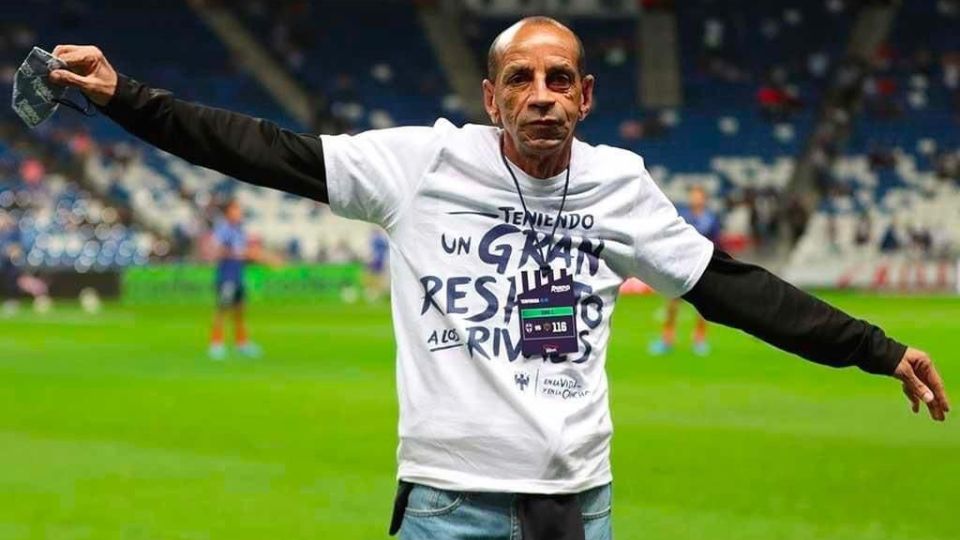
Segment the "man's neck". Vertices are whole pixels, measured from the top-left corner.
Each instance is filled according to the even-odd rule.
[[[572,144],[572,138],[557,152],[545,156],[541,155],[525,155],[516,148],[510,136],[504,133],[503,140],[503,151],[508,159],[532,178],[545,179],[556,176],[569,167]]]

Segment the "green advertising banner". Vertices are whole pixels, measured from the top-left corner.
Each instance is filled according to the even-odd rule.
[[[361,264],[331,264],[327,265],[300,265],[272,268],[261,266],[248,266],[245,271],[245,285],[247,298],[254,301],[297,300],[316,298],[336,298],[345,287],[360,287],[363,269]],[[121,298],[127,303],[174,303],[191,304],[195,303],[212,304],[215,298],[214,284],[215,268],[209,265],[184,264],[129,268],[123,272],[121,287]]]

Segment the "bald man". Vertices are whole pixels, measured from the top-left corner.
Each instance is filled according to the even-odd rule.
[[[899,377],[916,412],[924,401],[934,419],[943,420],[950,405],[928,355],[889,339],[879,328],[851,317],[790,286],[760,268],[733,261],[684,221],[651,179],[640,157],[626,150],[587,144],[574,138],[576,124],[587,117],[594,104],[594,78],[586,73],[582,44],[571,31],[553,19],[524,19],[501,34],[490,48],[488,78],[483,81],[484,106],[494,126],[455,126],[443,119],[428,127],[405,127],[338,136],[297,135],[264,120],[186,102],[117,73],[96,47],[60,46],[54,51],[71,69],[52,72],[53,82],[79,87],[108,116],[139,138],[192,162],[254,184],[267,186],[328,203],[336,214],[380,224],[390,237],[393,320],[397,345],[397,384],[400,404],[398,492],[391,529],[405,539],[607,539],[611,537],[610,419],[605,364],[611,317],[621,282],[635,275],[669,297],[683,297],[710,320],[737,327],[814,362],[833,367],[857,366],[867,372]]]

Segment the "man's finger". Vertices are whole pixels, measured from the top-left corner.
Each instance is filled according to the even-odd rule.
[[[934,420],[941,421],[945,419],[945,416],[939,404],[935,399],[930,402],[926,404],[930,415]]]
[[[903,392],[908,399],[911,403],[911,409],[913,413],[919,413],[920,404],[919,400],[914,396],[912,391],[908,388],[905,382],[902,386]]]
[[[77,66],[88,65],[95,61],[95,56],[93,52],[86,48],[77,48],[56,56],[66,64],[71,67]]]
[[[91,78],[79,75],[68,70],[60,69],[51,72],[49,76],[50,81],[56,84],[66,86],[73,86],[82,89],[90,87],[93,82]]]
[[[933,393],[917,376],[913,370],[905,375],[904,381],[915,397],[928,404],[932,402],[935,397]]]
[[[942,379],[934,367],[930,364],[929,371],[925,377],[934,394],[937,401],[944,412],[949,412],[950,409],[949,402]]]
[[[942,414],[949,411],[949,401],[947,397],[942,379],[931,362],[927,361],[922,363],[916,367],[915,374],[926,383],[933,393],[935,398],[935,401]]]
[[[82,47],[77,45],[67,44],[61,44],[56,46],[53,50],[51,54],[58,57],[62,54],[70,52],[78,49]]]

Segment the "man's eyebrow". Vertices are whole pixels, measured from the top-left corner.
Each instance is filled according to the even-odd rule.
[[[562,73],[574,75],[578,72],[575,67],[571,65],[564,64],[552,66],[547,68],[547,72],[551,74]]]
[[[501,69],[501,71],[504,75],[527,72],[532,70],[532,67],[526,64],[510,64]]]

